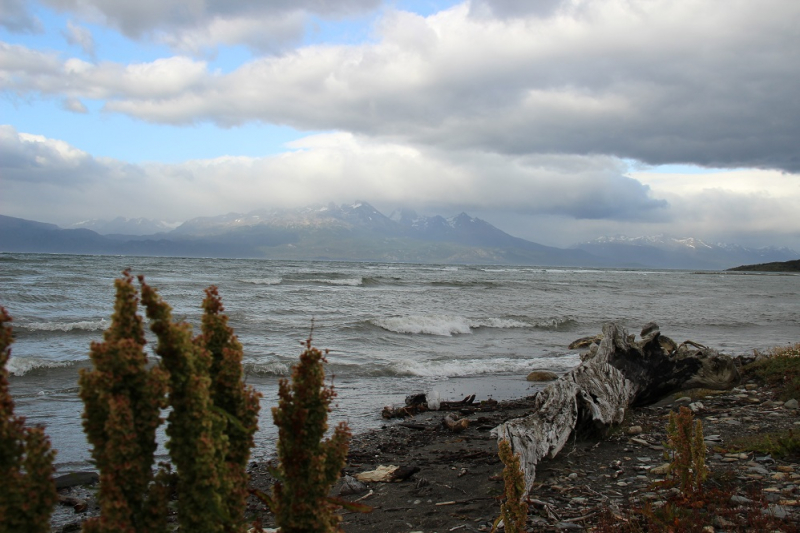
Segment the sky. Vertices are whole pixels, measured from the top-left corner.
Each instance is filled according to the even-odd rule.
[[[793,0],[497,0],[0,0],[0,214],[68,226],[82,220],[144,217],[172,222],[264,208],[367,201],[386,214],[400,208],[447,216],[467,211],[512,234],[547,245],[565,246],[607,235],[667,235],[754,246],[785,246],[800,251],[800,2]]]

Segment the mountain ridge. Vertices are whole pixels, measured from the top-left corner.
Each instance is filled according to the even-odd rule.
[[[752,249],[722,243],[710,244],[694,237],[676,238],[664,235],[629,237],[622,235],[603,237],[567,248],[555,248],[510,235],[486,221],[463,212],[451,217],[419,215],[412,210],[402,209],[386,216],[367,202],[357,201],[350,204],[315,205],[292,209],[260,209],[254,211],[193,218],[170,230],[147,235],[101,234],[85,228],[62,229],[54,225],[0,215],[0,251],[207,257],[232,257],[278,259],[481,264],[512,264],[546,266],[697,269],[722,270],[744,264],[791,260],[800,257],[799,253],[783,248]],[[145,219],[118,219],[119,223],[133,222],[134,227],[163,227]]]

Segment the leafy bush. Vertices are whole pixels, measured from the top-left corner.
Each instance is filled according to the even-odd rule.
[[[293,368],[291,381],[281,380],[279,386],[279,405],[272,409],[273,419],[279,431],[277,447],[278,465],[273,471],[276,479],[271,497],[263,495],[258,496],[267,503],[275,517],[276,524],[282,533],[325,533],[339,530],[338,525],[341,519],[334,511],[342,505],[356,510],[365,510],[327,496],[333,484],[337,480],[345,464],[350,433],[346,423],[340,423],[329,438],[323,440],[328,428],[327,420],[331,401],[335,394],[332,388],[324,385],[323,352],[311,346],[311,339],[308,339],[298,364]]]
[[[99,500],[102,515],[87,522],[83,529],[93,532],[166,532],[167,496],[175,487],[178,497],[178,519],[182,530],[227,533],[245,531],[244,514],[248,479],[246,468],[257,422],[259,395],[251,388],[245,388],[241,378],[241,347],[229,327],[215,287],[208,288],[204,302],[203,332],[193,339],[190,325],[172,322],[171,309],[141,277],[142,300],[159,343],[155,350],[162,360],[151,367],[144,352],[145,342],[141,317],[137,314],[138,298],[131,274],[125,272],[123,278],[116,281],[117,294],[112,324],[104,334],[104,343],[93,343],[91,353],[94,369],[82,372],[80,378],[81,396],[85,402],[84,427],[93,447],[92,453],[100,472]],[[165,467],[153,476],[153,456],[156,449],[155,431],[162,421],[159,410],[171,406],[167,431],[170,457],[176,473]]]
[[[14,403],[9,392],[8,373],[6,365],[10,356],[10,346],[13,342],[12,328],[6,324],[13,319],[0,305],[0,481],[0,533],[20,532],[33,533],[49,531],[49,520],[52,509],[58,497],[53,480],[53,461],[56,453],[51,449],[49,440],[42,429],[26,427],[24,417],[14,416]]]
[[[503,472],[504,485],[505,489],[504,500],[501,506],[501,514],[495,522],[492,532],[497,530],[501,521],[503,522],[505,531],[509,533],[524,533],[527,519],[528,509],[527,505],[523,500],[525,492],[525,478],[520,466],[519,455],[513,453],[509,442],[504,439],[498,443],[499,456],[505,466]]]
[[[672,451],[672,459],[670,465],[670,473],[678,480],[680,489],[683,494],[689,496],[701,491],[702,485],[708,474],[708,469],[705,462],[706,450],[704,441],[702,424],[700,420],[694,421],[692,411],[686,407],[682,406],[677,415],[670,411],[667,433],[668,440],[667,445],[668,449]]]
[[[773,348],[761,359],[743,368],[745,375],[754,377],[777,389],[779,399],[785,401],[793,398],[800,400],[800,342],[793,345]]]

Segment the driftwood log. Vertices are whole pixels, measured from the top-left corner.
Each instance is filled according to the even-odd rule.
[[[497,402],[491,399],[475,403],[476,396],[474,394],[466,397],[460,401],[437,401],[435,407],[430,405],[424,392],[410,395],[405,398],[405,405],[400,407],[388,406],[383,407],[382,416],[384,419],[414,417],[417,414],[431,410],[438,410],[445,411],[450,410],[467,411],[471,412],[477,409],[474,407],[490,409],[496,406]]]
[[[644,326],[639,342],[623,328],[613,323],[603,326],[603,336],[580,340],[590,349],[581,356],[582,361],[580,365],[537,393],[531,415],[507,421],[493,430],[498,439],[508,439],[514,452],[520,455],[520,463],[526,479],[526,494],[535,481],[536,467],[541,459],[556,456],[573,434],[607,428],[612,425],[621,423],[628,407],[652,403],[675,391],[692,388],[729,389],[739,381],[738,369],[731,358],[699,344],[688,341],[679,346],[670,339],[660,334],[659,328],[654,322]]]

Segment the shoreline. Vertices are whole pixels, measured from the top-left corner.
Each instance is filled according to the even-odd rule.
[[[571,440],[555,458],[541,461],[530,500],[528,531],[589,531],[609,512],[623,520],[630,509],[662,505],[668,496],[657,484],[663,480],[665,429],[669,412],[691,401],[698,402],[696,417],[703,421],[708,450],[707,461],[715,479],[729,479],[732,497],[750,503],[755,487],[763,488],[762,500],[748,505],[762,505],[758,513],[769,513],[788,525],[776,531],[795,531],[800,524],[800,458],[778,459],[751,452],[734,452],[725,448],[744,433],[760,433],[793,428],[800,430],[800,411],[775,401],[776,390],[749,381],[727,391],[688,391],[665,398],[653,405],[630,409],[624,423],[604,435]],[[352,476],[387,465],[416,467],[420,469],[402,482],[372,482],[355,494],[341,494],[347,500],[357,500],[374,508],[370,514],[343,513],[342,529],[349,533],[387,532],[392,533],[463,531],[488,532],[499,513],[503,465],[497,454],[497,441],[489,432],[501,422],[528,414],[533,396],[501,401],[491,408],[424,412],[412,418],[387,422],[372,430],[360,432],[352,437],[344,474]],[[98,513],[90,498],[86,499],[88,511],[77,516],[69,507],[59,506],[60,523],[52,531],[65,532],[84,517]],[[251,486],[268,492],[273,481],[265,461],[253,461],[250,466]],[[471,420],[468,429],[456,433],[442,426],[442,419],[449,413]],[[265,528],[275,525],[261,503],[251,498],[248,509],[251,518],[260,517]],[[90,495],[92,488],[78,486],[61,491],[66,498]],[[339,485],[332,494],[339,495]]]

